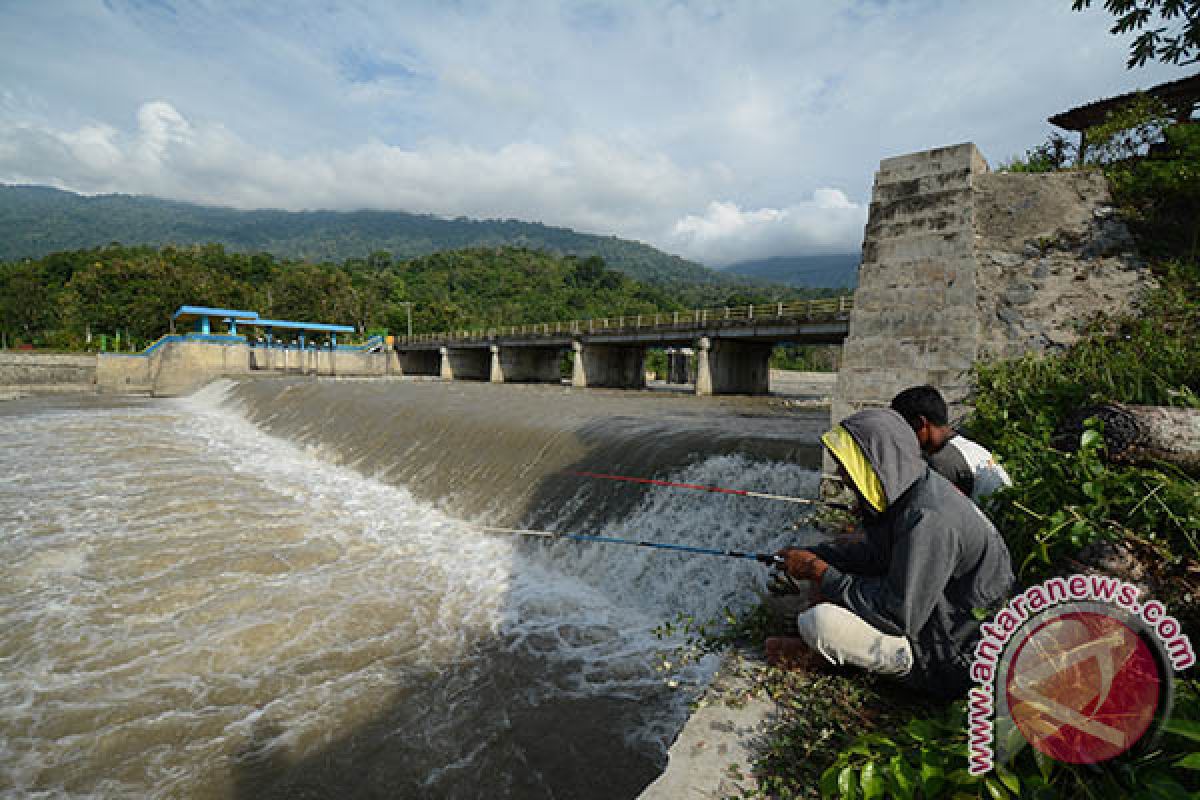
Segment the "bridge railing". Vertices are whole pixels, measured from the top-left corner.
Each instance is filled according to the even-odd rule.
[[[398,344],[412,344],[451,341],[484,341],[504,337],[547,337],[654,330],[693,329],[699,327],[714,328],[766,324],[788,320],[816,320],[842,317],[853,308],[853,298],[847,294],[839,297],[787,302],[724,307],[542,323],[491,327],[395,337]]]

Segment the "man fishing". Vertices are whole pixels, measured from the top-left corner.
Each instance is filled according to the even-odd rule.
[[[969,685],[969,665],[980,627],[973,610],[995,608],[1005,600],[1014,580],[1008,549],[996,530],[975,505],[923,461],[915,433],[898,413],[889,409],[872,409],[853,414],[821,438],[838,465],[841,478],[856,494],[865,538],[782,550],[783,567],[793,579],[814,581],[823,600],[797,616],[800,637],[773,637],[767,641],[768,661],[800,666],[849,665],[900,677],[911,685],[937,695],[960,696]]]

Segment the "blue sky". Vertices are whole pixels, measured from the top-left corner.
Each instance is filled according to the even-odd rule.
[[[450,216],[521,219],[632,238],[711,265],[771,256],[855,251],[860,247],[873,173],[882,157],[972,140],[994,166],[1045,139],[1047,116],[1081,103],[1183,76],[1187,70],[1157,65],[1126,71],[1127,39],[1109,35],[1110,17],[1099,9],[1074,14],[1069,0],[792,2],[631,0],[627,2],[223,2],[216,0],[0,0],[0,182],[47,184],[89,193],[124,192],[245,208],[393,209]]]

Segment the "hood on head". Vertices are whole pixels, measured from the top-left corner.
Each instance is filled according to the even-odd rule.
[[[926,468],[915,433],[900,414],[890,409],[868,409],[856,413],[843,420],[840,425],[822,436],[822,441],[834,457],[846,469],[859,492],[877,512],[881,512],[893,503],[921,476]]]

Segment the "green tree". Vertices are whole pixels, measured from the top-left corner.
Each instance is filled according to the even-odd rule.
[[[32,262],[13,264],[0,272],[0,329],[15,334],[28,341],[53,326],[57,319],[55,297],[48,283],[45,271],[41,264]]]
[[[1140,31],[1130,46],[1130,54],[1127,64],[1128,68],[1144,66],[1148,60],[1156,60],[1169,64],[1186,65],[1200,61],[1200,0],[1105,0],[1104,8],[1117,19],[1110,32],[1117,35]],[[1076,12],[1090,7],[1093,0],[1073,0],[1072,7]]]

